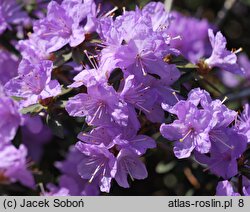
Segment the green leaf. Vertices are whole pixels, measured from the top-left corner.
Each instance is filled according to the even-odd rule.
[[[14,101],[18,101],[18,102],[22,100],[24,100],[24,98],[15,96],[11,96],[11,97]]]
[[[197,69],[198,67],[198,66],[192,63],[182,56],[179,56],[171,58],[171,64],[175,64],[177,68],[182,69]]]
[[[191,63],[187,63],[182,65],[177,65],[176,67],[180,69],[196,69],[199,67],[196,65]]]
[[[41,112],[44,108],[45,110],[45,107],[38,103],[39,104],[34,104],[24,108],[19,111],[23,114],[33,113],[31,114],[33,114]]]
[[[61,120],[54,118],[56,117],[52,117],[49,115],[47,115],[46,120],[46,122],[48,126],[52,131],[54,135],[58,136],[58,137],[63,139],[64,137],[64,129],[61,122],[59,121]]]

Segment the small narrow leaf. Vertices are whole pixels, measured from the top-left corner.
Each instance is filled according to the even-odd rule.
[[[33,113],[31,114],[33,114],[41,112],[44,108],[45,110],[45,107],[38,103],[39,104],[34,104],[24,108],[19,111],[23,114]]]

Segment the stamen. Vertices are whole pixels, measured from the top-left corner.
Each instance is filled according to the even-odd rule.
[[[98,65],[96,59],[98,56],[96,55],[92,55],[94,54],[90,53],[91,55],[90,58],[93,59],[93,63],[95,66],[94,67],[98,67]],[[96,68],[96,69],[97,69],[98,68]]]
[[[205,172],[216,166],[225,159],[223,157],[221,160],[217,161],[213,164],[212,165],[207,167],[208,168],[203,169],[203,172]]]
[[[44,187],[43,183],[39,183],[38,185],[40,189],[42,194],[45,194],[46,192],[44,188]]]
[[[182,40],[182,38],[179,34],[179,36],[172,37],[171,40]]]
[[[94,143],[99,143],[96,141],[100,139],[100,138],[96,136],[90,135],[91,134],[82,133],[82,135],[90,139],[92,139],[90,140]]]
[[[139,55],[138,58],[141,68],[143,75],[143,76],[147,76],[147,74],[145,70],[141,60]]]
[[[95,69],[98,69],[97,65],[96,67],[95,65],[92,61],[89,55],[88,54],[88,53],[85,49],[84,52],[86,56],[91,64]]]
[[[128,167],[126,162],[124,162],[124,164],[126,168],[126,170],[127,170],[130,177],[133,182],[134,180],[134,179]]]
[[[124,15],[126,12],[126,8],[124,7],[122,7],[123,13]]]
[[[240,119],[239,112],[238,110],[237,112],[237,116],[236,114],[235,118],[234,122],[235,120],[235,124],[237,127],[238,120],[238,116]]]
[[[92,123],[95,119],[97,115],[103,106],[104,105],[100,104],[93,116],[90,122],[88,123],[91,124],[92,124]],[[98,116],[99,118],[101,117],[99,116]]]
[[[176,94],[175,90],[173,93],[172,91],[172,93],[178,102],[180,101],[177,95]]]
[[[222,101],[222,104],[229,98],[227,97],[226,95]]]
[[[137,106],[148,113],[150,113],[150,111],[146,109],[146,108],[141,105],[137,103],[136,102],[136,106]]]
[[[183,142],[187,137],[193,130],[194,129],[190,129],[183,138],[179,139],[180,142]]]
[[[97,7],[97,14],[99,14],[101,10],[101,6],[102,6],[100,2]]]
[[[139,139],[131,140],[134,142],[144,141],[148,139],[146,138],[143,138]]]
[[[93,180],[96,175],[103,165],[104,164],[100,164],[95,170],[90,179],[90,180],[87,182],[92,183]]]
[[[215,135],[210,136],[213,137],[219,141],[224,145],[230,149],[233,150],[234,148],[234,146],[231,146],[227,144],[221,139]]]
[[[243,48],[240,47],[240,48],[236,50],[237,49],[232,49],[232,53],[237,54],[243,51]]]
[[[115,7],[104,15],[104,17],[107,17],[117,10],[118,10],[118,7],[117,6]]]
[[[150,89],[150,86],[147,86],[147,87],[139,89],[138,92],[142,92],[147,90]]]

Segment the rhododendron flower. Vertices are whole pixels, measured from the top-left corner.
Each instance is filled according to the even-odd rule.
[[[37,103],[42,99],[44,99],[58,95],[61,91],[61,87],[57,80],[51,80],[51,74],[53,65],[51,61],[41,61],[37,64],[33,64],[26,60],[23,60],[19,66],[19,75],[8,82],[5,86],[5,90],[8,95],[12,96],[21,97],[23,100],[23,106],[26,106]]]
[[[237,63],[237,57],[235,53],[231,52],[226,49],[226,45],[227,43],[225,37],[220,33],[222,32],[217,32],[215,36],[213,32],[210,28],[208,31],[208,33],[211,45],[213,49],[211,56],[205,60],[205,62],[210,68],[217,67],[222,69],[226,71],[233,72],[231,73],[243,75],[245,72],[240,67]]]
[[[198,162],[202,163],[207,165],[209,170],[213,173],[224,178],[224,179],[228,179],[234,176],[238,173],[238,167],[237,160],[243,153],[246,149],[247,145],[247,140],[245,136],[239,134],[232,129],[228,128],[230,129],[224,129],[224,132],[217,135],[217,142],[213,142],[208,156],[204,154],[196,153],[195,156]]]
[[[42,40],[48,41],[46,43],[47,53],[53,52],[58,50],[67,44],[73,47],[77,46],[85,40],[85,33],[90,32],[92,27],[86,24],[87,29],[84,29],[84,26],[81,26],[81,22],[86,18],[88,18],[90,11],[92,11],[92,7],[93,1],[88,0],[83,2],[74,0],[75,1],[64,1],[61,5],[54,1],[50,2],[48,6],[48,10],[47,15],[45,18],[38,21],[34,24],[34,31],[36,35]]]
[[[241,133],[247,136],[248,140],[248,144],[250,141],[250,111],[249,104],[245,104],[244,109],[242,113],[238,118],[239,120],[236,121],[236,129]]]
[[[109,192],[111,185],[111,181],[114,176],[116,172],[116,165],[115,161],[116,161],[114,156],[107,148],[94,145],[87,144],[81,143],[83,142],[79,142],[76,144],[76,148],[85,156],[78,165],[78,171],[81,177],[81,178],[89,180],[89,183],[96,180],[98,185],[99,185],[101,191],[105,192]]]
[[[17,75],[17,71],[19,60],[16,56],[7,51],[8,50],[2,49],[0,47],[0,84],[4,85],[5,83],[9,81],[9,80]]]
[[[195,149],[199,152],[204,153],[208,153],[211,147],[211,143],[209,137],[209,132],[210,128],[209,126],[212,116],[210,112],[205,110],[199,110],[195,105],[188,101],[179,101],[169,112],[176,114],[179,120],[175,120],[172,124],[162,124],[160,130],[160,131],[163,136],[171,141],[175,141],[174,152],[177,158],[185,158],[190,156],[191,152]]]
[[[135,179],[145,179],[147,176],[147,171],[145,166],[142,161],[138,158],[138,155],[133,152],[128,150],[129,149],[122,149],[119,153],[117,157],[117,171],[115,177],[115,179],[119,185],[125,188],[128,188],[129,186],[127,179],[128,175],[132,180]]]
[[[19,126],[21,123],[21,117],[19,113],[18,112],[18,108],[14,101],[0,92],[0,118],[1,116],[0,123],[0,147],[10,142],[15,136]]]
[[[2,34],[7,28],[11,29],[11,25],[24,24],[28,23],[29,22],[29,18],[26,12],[24,11],[22,11],[22,5],[20,4],[15,0],[0,0],[0,34]]]
[[[5,179],[6,183],[10,183],[19,181],[21,183],[25,186],[32,188],[34,188],[35,183],[33,177],[31,173],[27,168],[26,159],[27,154],[27,150],[25,146],[20,144],[19,148],[14,147],[16,146],[10,145],[6,145],[4,146],[0,146],[0,171],[1,179]]]
[[[108,86],[97,85],[88,88],[88,94],[79,94],[69,100],[66,106],[66,110],[71,116],[75,116],[82,117],[86,116],[86,121],[90,124],[97,125],[95,126],[106,125],[115,122],[122,125],[127,126],[128,115],[126,109],[126,105],[119,101],[119,97],[113,88],[114,87]]]

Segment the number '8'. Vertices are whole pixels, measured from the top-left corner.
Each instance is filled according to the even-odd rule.
[[[240,207],[244,207],[244,200],[243,199],[239,199],[238,206]]]

